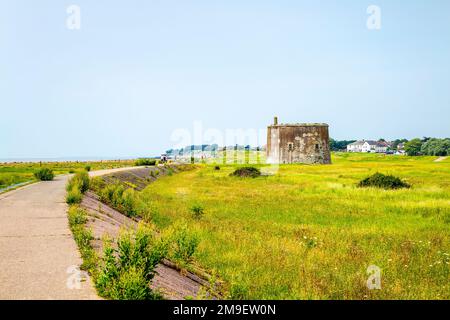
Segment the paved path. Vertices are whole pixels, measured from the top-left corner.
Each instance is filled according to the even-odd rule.
[[[67,206],[65,202],[65,186],[69,176],[56,176],[53,181],[36,183],[0,195],[0,299],[99,299],[89,279],[81,284],[80,288],[68,289],[67,281],[71,274],[67,273],[69,268],[80,265],[82,261],[76,244],[69,228],[67,216]],[[108,170],[95,171],[90,174],[94,176],[125,170],[130,170],[130,168],[121,168]]]

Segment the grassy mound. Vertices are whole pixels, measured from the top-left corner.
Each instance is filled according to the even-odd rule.
[[[54,176],[54,174],[52,170],[48,168],[42,168],[40,169],[34,173],[34,175],[38,180],[43,181],[49,181],[53,180]]]
[[[244,177],[248,177],[255,178],[261,176],[261,171],[258,169],[254,167],[241,167],[243,168],[236,169],[232,174],[231,172],[231,176]]]
[[[410,185],[399,178],[391,175],[385,175],[380,173],[376,173],[371,176],[364,179],[359,182],[358,187],[373,187],[387,189],[393,189],[410,188]]]

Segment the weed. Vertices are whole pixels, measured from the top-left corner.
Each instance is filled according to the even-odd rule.
[[[101,295],[108,298],[120,300],[136,300],[157,299],[161,297],[152,291],[149,285],[155,274],[155,267],[166,254],[166,244],[162,241],[154,238],[154,230],[140,223],[136,231],[123,231],[117,240],[117,249],[114,249],[108,241],[105,241],[103,262],[98,276],[96,280],[96,287]]]
[[[190,211],[192,215],[192,217],[196,220],[200,220],[203,216],[205,212],[203,206],[196,204],[198,205],[192,205],[194,206],[190,207]]]
[[[66,203],[70,205],[74,204],[78,204],[81,203],[82,199],[82,195],[83,196],[78,186],[74,186],[67,192],[66,197]]]
[[[34,175],[38,180],[43,181],[49,181],[53,180],[54,176],[54,174],[52,170],[48,168],[42,168],[40,169],[34,173]]]

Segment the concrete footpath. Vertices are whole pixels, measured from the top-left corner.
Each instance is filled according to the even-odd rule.
[[[89,278],[85,281],[79,282],[75,281],[77,276],[77,268],[81,265],[82,261],[76,244],[69,228],[67,214],[68,207],[65,202],[65,186],[70,176],[56,176],[53,181],[35,183],[0,195],[0,299],[72,299],[99,299]],[[118,171],[129,170],[133,168],[116,169],[96,171],[92,172],[93,177]]]

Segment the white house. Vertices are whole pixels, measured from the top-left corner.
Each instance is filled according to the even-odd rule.
[[[389,147],[389,145],[385,142],[380,142],[369,140],[361,140],[355,142],[348,145],[347,146],[347,151],[350,152],[365,152],[382,153],[386,153]]]

